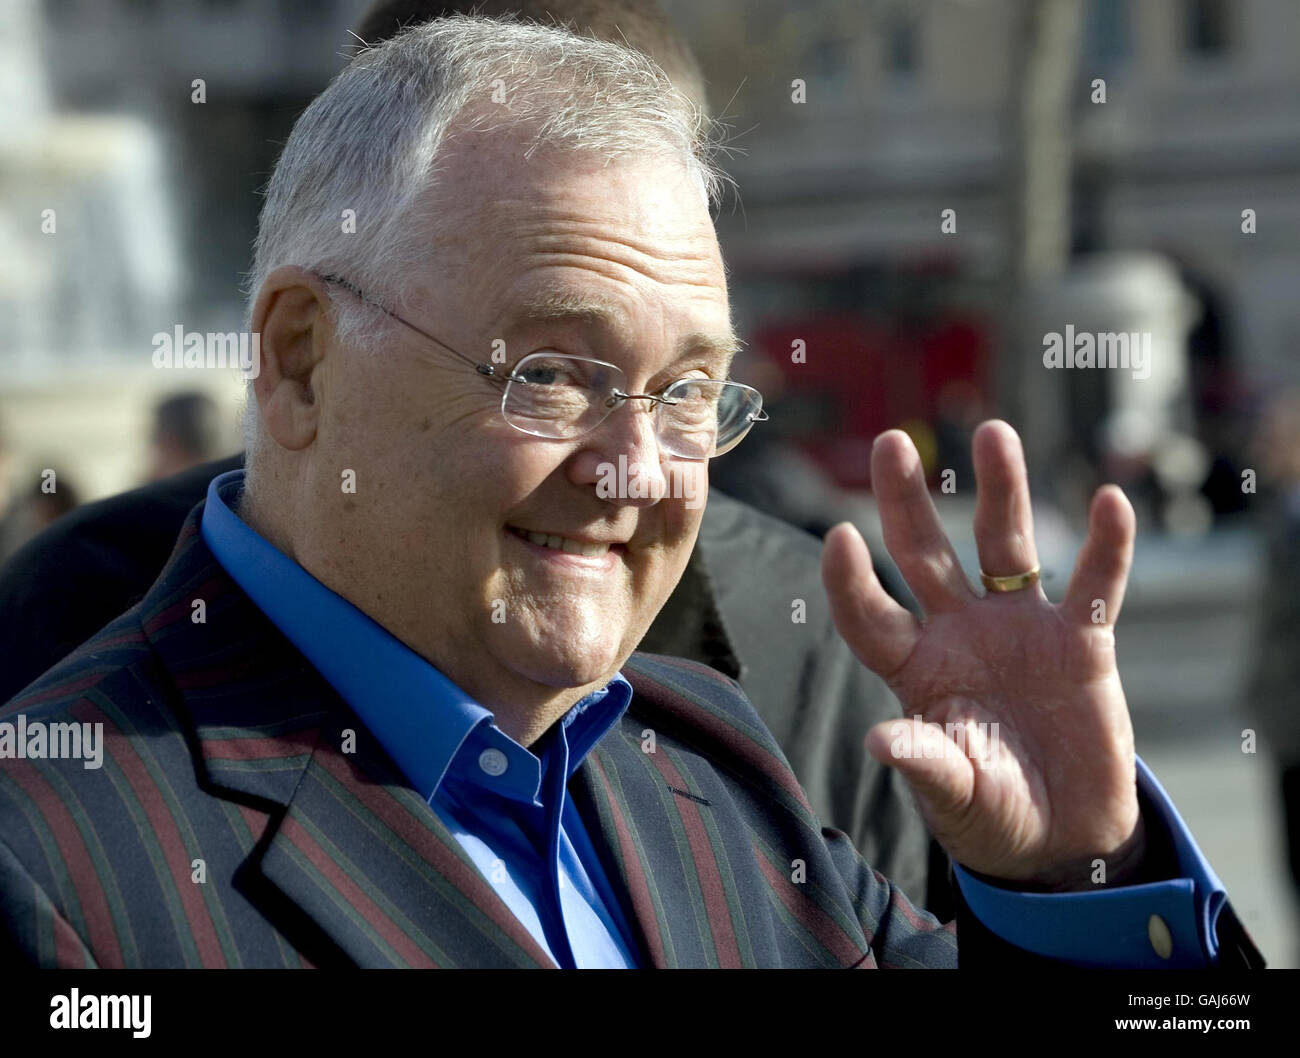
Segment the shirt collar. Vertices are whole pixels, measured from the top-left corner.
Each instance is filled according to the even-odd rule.
[[[495,746],[511,756],[530,753],[494,725],[493,715],[429,663],[343,597],[329,589],[244,522],[235,512],[244,481],[244,470],[233,470],[211,480],[201,522],[201,535],[226,572],[353,709],[410,782],[427,799],[432,798],[463,747]],[[620,672],[609,684],[578,702],[560,722],[568,744],[568,779],[592,748],[620,717],[630,702],[632,688]],[[519,787],[506,795],[523,797],[526,791]]]

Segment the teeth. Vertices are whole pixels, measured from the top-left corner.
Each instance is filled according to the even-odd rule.
[[[536,545],[588,557],[597,557],[606,553],[609,549],[609,545],[601,543],[584,543],[552,534],[547,534],[531,531],[513,530]]]

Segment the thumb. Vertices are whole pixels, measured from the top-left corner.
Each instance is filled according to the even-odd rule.
[[[899,772],[913,791],[928,822],[936,833],[948,832],[972,801],[974,786],[974,769],[972,761],[940,724],[925,721],[918,715],[910,718],[886,721],[872,727],[866,736],[866,747],[873,758]]]

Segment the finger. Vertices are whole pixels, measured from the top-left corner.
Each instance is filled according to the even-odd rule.
[[[868,547],[857,528],[849,523],[840,523],[827,534],[822,558],[822,579],[828,595],[833,620],[841,635],[861,662],[884,678],[892,675],[908,658],[920,633],[920,625],[912,615],[887,594],[874,571]]]
[[[877,437],[872,450],[872,489],[877,499],[885,544],[917,601],[927,613],[939,613],[959,608],[975,598],[939,519],[927,487],[920,458],[910,438],[900,430],[889,430]]]
[[[1038,557],[1034,540],[1031,503],[1022,445],[1018,436],[1010,425],[1000,420],[990,420],[980,425],[974,433],[972,447],[977,489],[977,496],[973,527],[982,571],[990,576],[1003,577],[1024,573],[1038,566]]]
[[[1088,532],[1078,557],[1062,607],[1068,618],[1076,621],[1112,625],[1118,617],[1123,602],[1132,561],[1136,531],[1136,518],[1132,507],[1122,490],[1115,485],[1107,485],[1097,490],[1090,507]]]

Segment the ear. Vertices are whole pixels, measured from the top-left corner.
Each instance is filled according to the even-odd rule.
[[[332,344],[333,329],[329,298],[323,282],[309,270],[296,266],[282,266],[269,273],[258,292],[251,319],[252,330],[260,335],[260,371],[253,385],[266,433],[282,448],[295,451],[306,448],[315,440],[319,419],[319,407],[312,380]]]

